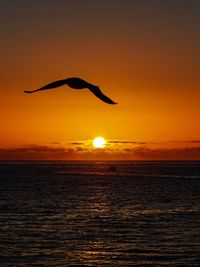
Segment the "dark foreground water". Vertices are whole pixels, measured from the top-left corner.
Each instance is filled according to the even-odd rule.
[[[63,162],[0,162],[0,266],[4,267],[9,266],[59,266],[171,266],[199,266],[200,258],[200,162]]]

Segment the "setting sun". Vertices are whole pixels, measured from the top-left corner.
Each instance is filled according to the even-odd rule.
[[[106,140],[102,137],[96,137],[93,141],[93,146],[96,148],[104,148],[106,144]]]

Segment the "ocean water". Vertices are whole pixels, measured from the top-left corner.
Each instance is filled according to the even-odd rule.
[[[1,162],[0,163],[0,267],[14,266],[27,267],[36,266],[123,266],[199,266],[200,258],[200,162],[63,162],[59,161],[45,162]]]

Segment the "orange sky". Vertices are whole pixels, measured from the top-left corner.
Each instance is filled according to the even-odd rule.
[[[116,0],[104,1],[81,0],[69,1],[31,1],[19,0],[14,3],[4,1],[0,3],[1,37],[1,69],[0,90],[1,106],[1,122],[0,159],[56,159],[145,159],[200,159],[200,97],[199,54],[200,40],[200,21],[198,12],[200,5],[199,1],[146,1]],[[104,93],[120,104],[114,106],[103,103],[86,90],[80,91],[73,90],[65,86],[55,90],[26,95],[22,92],[27,89],[35,89],[48,83],[66,77],[80,77],[100,86]],[[109,142],[104,150],[95,150],[91,147],[91,140],[98,135],[104,136]]]

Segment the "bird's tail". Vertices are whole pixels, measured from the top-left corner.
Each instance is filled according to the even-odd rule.
[[[35,91],[25,90],[24,93],[33,93]]]

